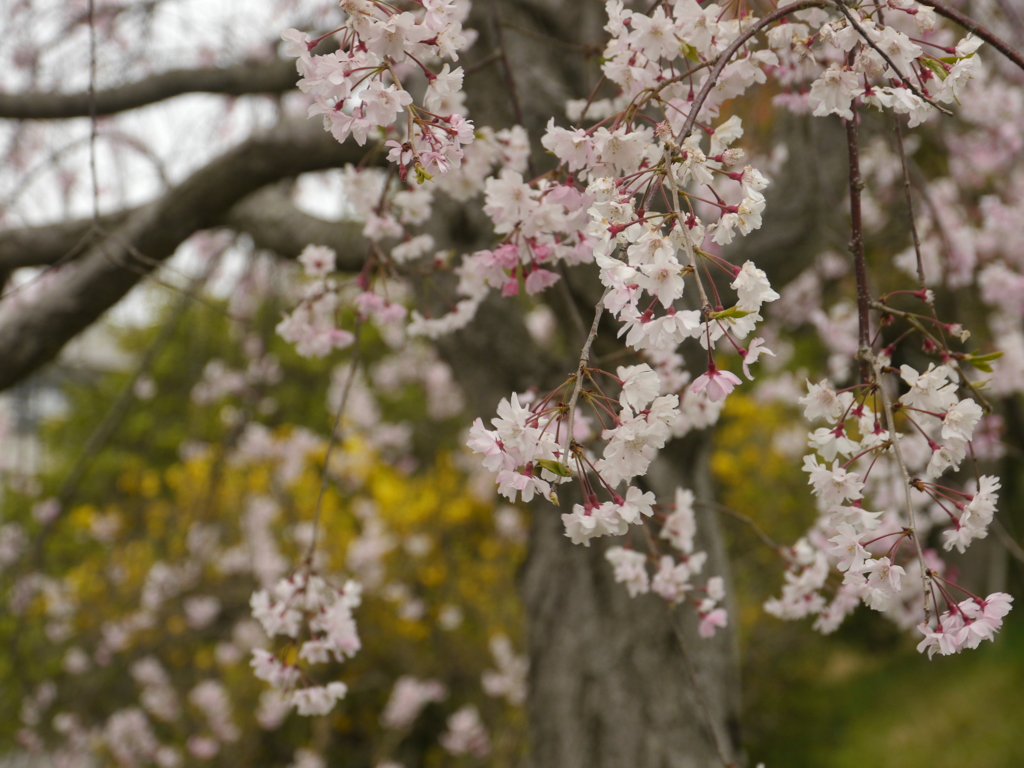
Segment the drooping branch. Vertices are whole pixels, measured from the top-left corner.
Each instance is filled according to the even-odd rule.
[[[181,293],[156,337],[143,354],[104,416],[86,441],[71,469],[65,477],[57,493],[62,515],[69,510],[82,481],[97,456],[112,437],[132,405],[138,398],[134,395],[136,383],[150,371],[155,360],[172,338],[177,327],[202,287],[208,280],[219,263],[224,250],[211,259],[202,272],[191,280],[190,284]],[[38,543],[41,552],[45,538],[56,519],[47,523]]]
[[[363,151],[355,146],[338,144],[318,123],[287,121],[265,135],[255,137],[211,162],[152,204],[135,211],[105,239],[93,246],[34,303],[8,313],[0,322],[0,390],[8,388],[54,358],[65,344],[115,304],[144,276],[170,256],[183,241],[197,231],[220,224],[234,205],[256,190],[281,179],[357,161]]]
[[[294,60],[274,60],[267,62],[235,65],[227,68],[208,68],[176,69],[152,75],[136,82],[96,92],[94,114],[98,116],[106,116],[134,109],[188,93],[209,93],[236,96],[255,94],[280,94],[294,89],[297,79]],[[13,119],[63,119],[90,116],[90,95],[88,91],[76,93],[40,93],[0,94],[0,118]]]

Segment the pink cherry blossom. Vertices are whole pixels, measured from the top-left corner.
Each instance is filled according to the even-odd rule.
[[[741,381],[736,375],[728,371],[723,371],[716,368],[712,365],[708,371],[696,379],[691,387],[691,391],[695,394],[704,392],[710,401],[717,402],[725,399]]]

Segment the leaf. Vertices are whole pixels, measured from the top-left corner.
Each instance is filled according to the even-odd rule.
[[[976,355],[968,354],[963,359],[977,369],[987,373],[993,373],[990,363],[998,359],[1004,355],[1003,351],[998,351],[981,355]]]
[[[414,171],[417,182],[420,185],[427,181],[431,180],[434,177],[428,172],[417,162],[414,164]]]
[[[571,472],[568,467],[554,460],[548,459],[539,459],[534,462],[542,468],[560,477],[571,477]]]
[[[919,61],[937,76],[944,81],[949,74],[939,61],[929,57],[920,57]]]
[[[680,43],[680,52],[682,56],[697,63],[700,63],[700,57],[696,49],[696,48],[685,43]]]
[[[739,319],[749,315],[754,314],[754,312],[741,310],[736,306],[731,307],[731,308],[717,312],[711,313],[709,317],[712,319],[723,319],[727,318],[734,319]]]

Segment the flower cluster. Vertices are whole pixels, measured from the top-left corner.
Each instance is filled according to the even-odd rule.
[[[825,420],[828,424],[809,433],[809,446],[816,452],[805,456],[804,466],[821,514],[813,530],[792,549],[782,597],[770,599],[765,607],[769,613],[788,619],[816,616],[815,628],[831,633],[860,602],[885,613],[903,627],[919,623],[929,604],[943,598],[949,607],[932,638],[952,632],[969,639],[961,630],[974,624],[980,614],[965,603],[958,606],[947,587],[960,589],[944,578],[941,560],[923,544],[932,525],[950,524],[943,532],[944,548],[964,551],[972,540],[985,537],[994,514],[999,481],[984,475],[975,491],[961,491],[937,482],[944,473],[960,468],[983,412],[973,399],[960,399],[948,367],[931,365],[923,373],[905,364],[898,372],[907,389],[891,407],[879,401],[875,384],[838,392],[825,381],[808,385],[808,393],[799,400],[808,421]],[[893,434],[882,425],[895,411],[915,430]],[[830,603],[823,594],[832,568],[844,575]],[[964,646],[947,638],[933,646],[943,652]],[[999,624],[989,623],[972,630],[977,635],[985,625],[994,633]],[[872,512],[868,501],[882,511]]]
[[[919,628],[925,638],[919,643],[917,650],[921,652],[927,650],[930,659],[937,652],[941,655],[948,655],[959,652],[963,648],[976,649],[982,640],[994,640],[994,634],[1001,628],[1003,619],[1010,609],[1013,597],[1004,593],[993,593],[983,600],[973,597],[956,604],[950,602],[948,610],[939,617],[937,627],[934,631],[926,624],[922,624]]]
[[[951,50],[952,60],[944,60],[928,54],[906,34],[891,26],[883,26],[872,19],[860,18],[856,11],[850,11],[848,17],[822,25],[818,33],[829,49],[821,54],[822,59],[848,55],[851,64],[833,62],[812,84],[807,104],[816,116],[835,114],[853,120],[851,107],[855,99],[866,105],[908,115],[910,128],[931,117],[934,102],[947,103],[956,102],[965,83],[972,78],[978,64],[974,54],[983,42],[968,35]],[[934,26],[934,14],[929,7],[910,3],[903,10],[914,10],[914,19],[919,30],[926,31]],[[870,85],[881,80],[892,85]]]
[[[689,599],[694,605],[700,619],[699,635],[706,638],[713,636],[717,628],[726,626],[728,617],[725,609],[717,606],[725,598],[724,581],[721,577],[710,577],[702,587],[692,582],[703,570],[707,557],[705,551],[695,551],[694,544],[696,525],[693,507],[694,495],[690,490],[676,489],[674,510],[663,517],[659,538],[666,540],[675,552],[657,557],[619,546],[610,547],[605,554],[606,559],[612,564],[616,581],[624,583],[631,596],[653,592],[672,604],[679,604]],[[648,570],[648,562],[652,560],[657,561],[653,580]]]
[[[400,12],[390,4],[373,0],[346,0],[340,4],[347,15],[345,23],[333,33],[339,49],[331,53],[315,56],[310,52],[323,38],[312,41],[308,35],[292,28],[284,32],[285,54],[297,57],[297,67],[301,78],[297,87],[314,98],[307,114],[323,116],[324,127],[341,143],[351,136],[360,146],[381,129],[390,129],[402,114],[406,116],[405,134],[398,140],[388,140],[388,159],[397,164],[403,181],[410,165],[421,182],[460,164],[464,147],[475,139],[473,125],[461,115],[463,68],[452,70],[447,62],[437,73],[428,66],[445,58],[458,60],[458,50],[469,43],[461,25],[469,6],[452,0],[422,3],[420,13]],[[421,106],[414,103],[414,98],[403,82],[422,74],[427,83]]]
[[[557,499],[556,486],[576,478],[583,500],[561,516],[567,537],[583,546],[656,519],[656,498],[637,483],[668,439],[715,422],[719,407],[742,379],[724,365],[722,355],[735,351],[746,379],[761,356],[775,356],[757,332],[764,305],[781,298],[755,263],[732,264],[721,249],[761,227],[769,181],[736,146],[745,131],[738,117],[719,119],[723,104],[773,75],[788,92],[776,98],[794,109],[853,120],[862,105],[907,115],[912,128],[965,94],[964,85],[979,71],[978,40],[969,36],[955,44],[932,34],[936,16],[930,7],[910,0],[889,2],[889,13],[864,16],[848,5],[802,10],[778,25],[691,0],[657,4],[645,13],[609,0],[602,74],[617,94],[567,104],[571,128],[549,122],[540,143],[558,160],[558,168],[533,179],[524,177],[529,149],[523,131],[476,131],[461,115],[462,71],[444,63],[462,43],[461,14],[450,0],[436,0],[408,13],[372,0],[350,0],[335,54],[311,56],[316,42],[292,30],[285,35],[317,114],[340,142],[351,136],[362,145],[377,127],[403,183],[392,189],[377,171],[347,172],[360,192],[355,206],[372,252],[353,303],[360,315],[385,322],[404,319],[404,310],[370,288],[368,274],[399,269],[435,250],[433,238],[412,229],[428,219],[435,188],[463,201],[480,191],[498,243],[461,258],[453,311],[436,318],[412,311],[405,333],[433,338],[467,326],[488,293],[538,295],[559,281],[561,268],[585,265],[596,271],[605,291],[577,373],[552,394],[514,393],[502,400],[489,429],[477,418],[467,440],[508,500]],[[942,523],[946,550],[986,537],[1000,483],[983,475],[977,488],[959,491],[937,482],[964,461],[983,413],[973,398],[960,399],[952,368],[944,364],[920,373],[906,364],[899,372],[908,390],[894,407],[884,406],[880,376],[840,393],[822,381],[800,399],[808,419],[828,422],[811,433],[804,465],[821,512],[816,527],[791,549],[783,594],[765,607],[783,618],[815,616],[817,629],[831,631],[862,602],[911,627],[939,592],[965,627],[977,618],[934,585],[944,568],[923,542],[932,526]],[[720,580],[695,586],[705,555],[692,549],[693,514],[677,493],[676,511],[664,519],[660,533],[678,554],[656,555],[653,579],[646,555],[614,546],[607,556],[632,595],[653,591],[672,603],[694,597],[706,636],[725,623]],[[278,330],[308,352],[321,355],[352,340],[333,323],[339,306],[326,248],[305,254],[301,262],[318,281]],[[641,359],[613,374],[587,367],[590,343],[605,310],[619,322],[619,336]],[[849,340],[855,314],[851,305],[813,318],[848,374],[853,355],[868,344]],[[693,340],[707,352],[703,373],[685,371],[678,347]],[[422,76],[427,83],[421,106],[415,104],[402,79]],[[613,379],[620,393],[610,398],[595,381],[599,374]],[[419,183],[438,175],[435,187],[412,189],[406,176],[409,167]],[[434,253],[433,268],[446,268],[448,254]],[[926,589],[905,591],[903,583],[921,580]],[[838,587],[827,586],[834,569],[843,576]],[[897,415],[909,431],[891,433]],[[406,115],[404,135],[393,128]]]
[[[352,333],[337,327],[337,314],[339,307],[338,285],[329,275],[335,269],[336,253],[326,246],[306,246],[299,258],[307,275],[316,279],[305,287],[299,305],[276,326],[277,333],[288,342],[294,344],[298,353],[304,357],[323,357],[335,349],[345,349],[353,343],[354,337]]]
[[[332,587],[321,576],[300,572],[281,580],[272,589],[256,591],[250,600],[254,618],[259,621],[268,637],[283,636],[299,661],[304,662],[306,667],[327,662],[332,658],[338,662],[354,655],[362,647],[351,611],[361,603],[361,585],[349,580],[341,590]],[[286,694],[286,700],[302,715],[318,715],[327,713],[347,692],[346,684],[336,681],[323,685],[298,686],[304,675],[298,664],[284,661],[285,654],[276,654],[265,649],[255,648],[251,662],[255,675]]]
[[[536,494],[556,499],[553,485],[571,480],[573,466],[584,499],[561,517],[568,538],[587,547],[595,537],[626,535],[631,525],[643,525],[655,516],[656,495],[628,482],[646,473],[649,465],[671,436],[685,433],[692,426],[677,394],[660,395],[664,377],[647,364],[617,367],[616,376],[591,368],[582,369],[593,390],[572,377],[564,387],[577,386],[580,398],[592,406],[595,423],[613,422],[600,432],[602,455],[598,457],[587,447],[596,437],[589,418],[574,412],[557,391],[544,398],[521,401],[518,393],[501,403],[491,431],[478,418],[471,429],[468,444],[473,451],[482,454],[484,467],[497,473],[498,491],[514,502],[520,494],[525,502]],[[691,578],[701,572],[707,555],[692,548],[695,529],[692,492],[679,490],[676,495],[675,511],[664,519],[660,536],[668,540],[678,554],[660,556],[653,582],[646,569],[647,555],[620,547],[611,547],[606,555],[614,567],[617,580],[624,582],[632,596],[653,591],[672,603],[682,602],[695,587]],[[708,637],[727,621],[726,611],[717,605],[724,596],[721,579],[712,579],[701,589],[707,596],[694,601],[701,619],[701,635]],[[606,396],[595,378],[603,373],[619,387],[618,400]],[[705,396],[690,392],[684,400],[691,403]],[[569,415],[577,416],[569,438]]]

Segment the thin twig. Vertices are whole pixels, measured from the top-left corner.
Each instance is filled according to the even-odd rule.
[[[669,608],[669,615],[670,623],[676,636],[680,648],[685,670],[706,725],[711,734],[718,757],[724,768],[736,768],[737,764],[728,759],[722,738],[711,714],[709,705],[696,678],[695,670],[687,650],[684,636],[679,623],[678,611]]]
[[[82,236],[70,250],[53,263],[45,266],[37,273],[23,283],[12,287],[0,295],[0,301],[7,299],[28,288],[41,280],[47,275],[57,270],[61,267],[69,263],[79,256],[89,242],[96,236],[100,234],[94,223]],[[0,285],[1,290],[4,285]]]
[[[493,6],[493,27],[502,65],[505,80],[517,125],[525,127],[522,110],[517,87],[507,53],[503,38],[502,27],[504,23],[500,11],[500,3],[495,2]],[[527,155],[527,166],[531,179],[536,176],[531,156]]]
[[[104,242],[97,243],[97,247],[104,257],[113,264],[132,271],[149,281],[174,292],[185,293],[194,301],[233,322],[245,326],[250,324],[249,320],[232,314],[228,311],[198,294],[193,293],[161,278],[156,271],[157,268],[186,277],[187,275],[167,261],[158,260],[143,253],[130,242],[120,237],[116,231],[112,232],[98,227],[94,225],[93,229],[101,236],[124,249],[130,258],[121,260],[112,255],[106,250]],[[133,257],[139,264],[131,263]]]
[[[921,290],[926,290],[927,286],[924,271],[921,251],[919,234],[917,229],[914,209],[911,192],[911,182],[900,122],[900,118],[896,116],[894,121],[895,125],[895,132],[904,180],[904,190],[908,211],[913,243],[915,251],[918,281]],[[934,309],[934,299],[926,293],[926,302]]]
[[[171,339],[181,320],[201,286],[207,281],[219,262],[219,254],[217,258],[212,258],[203,272],[194,278],[188,289],[184,291],[166,319],[157,336],[147,349],[100,422],[90,435],[71,469],[65,477],[56,495],[60,507],[57,515],[44,526],[36,542],[36,557],[41,558],[46,540],[61,518],[69,512],[81,484],[96,458],[107,444],[136,399],[134,388],[139,379],[149,371],[159,354]]]
[[[585,53],[589,50],[588,46],[583,44],[570,42],[554,37],[508,22],[502,21],[501,26],[538,40],[545,43],[562,47],[567,49]]]
[[[865,355],[874,372],[876,386],[881,398],[892,447],[900,469],[904,490],[910,530],[914,541],[921,573],[925,618],[925,624],[930,623],[931,611],[928,598],[931,592],[931,573],[924,561],[923,554],[923,543],[920,539],[911,493],[911,478],[902,453],[899,436],[896,430],[891,400],[882,380],[882,367],[878,358],[868,350]]]
[[[330,479],[329,467],[332,453],[339,440],[339,428],[359,363],[361,323],[357,316],[354,331],[353,351],[349,363],[349,368],[335,416],[325,456],[320,487],[312,520],[312,529],[309,548],[303,562],[307,567],[311,566],[315,552],[320,515],[323,501]]]
[[[1024,549],[1017,543],[998,519],[993,520],[993,528],[996,532],[998,538],[1010,555],[1020,562],[1024,564]]]
[[[93,216],[98,222],[99,216],[99,188],[96,158],[97,121],[96,98],[96,32],[94,20],[94,0],[88,0],[87,21],[89,32],[89,81],[88,90],[90,127],[89,150],[89,159],[91,179]]]
[[[777,553],[783,554],[789,549],[774,541],[769,535],[762,530],[752,518],[724,505],[713,502],[694,501],[695,506],[702,507],[724,514],[744,523],[752,529],[760,541]]]
[[[560,290],[563,294],[572,321],[581,337],[585,337],[587,330],[574,296],[568,284],[568,269],[563,261],[559,261],[558,270],[562,278],[559,282]]]
[[[707,321],[712,309],[702,282],[697,264],[695,251],[685,227],[684,221],[681,217],[682,212],[680,207],[678,190],[672,167],[672,150],[678,148],[667,144],[664,159],[666,166],[666,175],[673,198],[673,204],[677,218],[675,223],[679,227],[696,283],[701,301],[701,309],[703,318]]]
[[[468,76],[482,69],[491,63],[501,58],[502,54],[501,50],[499,49],[493,52],[482,59],[473,63],[472,65],[467,65],[464,69],[464,76]]]
[[[576,380],[567,407],[567,418],[562,460],[562,465],[569,469],[569,451],[572,441],[574,418],[575,409],[582,386],[584,371],[589,360],[591,347],[596,337],[599,325],[604,309],[604,299],[612,289],[608,288],[595,307],[595,316],[590,330],[582,349],[576,374]]]

